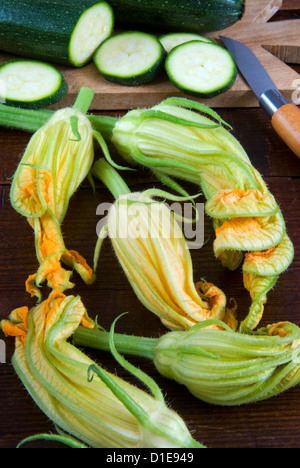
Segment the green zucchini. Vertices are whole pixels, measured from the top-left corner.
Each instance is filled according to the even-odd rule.
[[[68,2],[32,0],[0,0],[0,50],[27,58],[36,59],[78,67],[83,66],[91,60],[94,52],[101,42],[111,34],[114,24],[113,10],[109,4],[103,1],[97,2],[91,2],[90,6],[78,1]]]
[[[201,33],[217,31],[224,29],[234,24],[242,18],[245,8],[245,0],[108,0],[114,11],[115,26],[128,29],[147,30],[152,32],[157,31],[163,33],[168,31],[173,32],[192,32]],[[75,4],[86,7],[94,4],[96,0],[73,0],[56,0],[56,4],[71,5]]]
[[[11,60],[0,66],[0,100],[6,104],[26,108],[37,109],[57,103],[67,94],[68,86],[61,72],[51,65],[44,62],[26,59],[21,59],[17,60]]]
[[[234,24],[243,17],[245,6],[245,0],[108,0],[114,11],[115,22],[116,26],[128,29],[132,29],[165,32],[191,32],[202,33],[222,30]],[[95,0],[82,0],[81,4],[88,5],[94,4]],[[65,0],[57,0],[61,3]],[[70,0],[65,1],[70,4]]]
[[[237,68],[232,56],[228,50],[214,43],[203,42],[199,41],[190,41],[174,47],[168,55],[165,62],[165,68],[169,78],[177,88],[187,94],[204,98],[211,98],[225,92],[231,88],[237,76]]]
[[[174,47],[183,43],[188,42],[194,40],[198,40],[206,42],[213,42],[212,39],[206,37],[195,33],[187,33],[181,32],[179,33],[168,33],[160,36],[159,39],[167,53],[169,53]]]
[[[101,75],[107,80],[119,84],[129,86],[136,86],[153,80],[164,68],[164,62],[166,53],[161,43],[157,37],[149,33],[137,31],[126,31],[110,37],[103,42],[94,54],[94,62]]]

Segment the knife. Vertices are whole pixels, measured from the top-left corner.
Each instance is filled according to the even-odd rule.
[[[294,104],[288,103],[276,86],[253,52],[244,44],[240,42],[224,36],[219,37],[232,55],[239,70],[258,99],[260,106],[264,109],[271,119],[272,127],[281,138],[296,155],[300,158],[300,109]]]

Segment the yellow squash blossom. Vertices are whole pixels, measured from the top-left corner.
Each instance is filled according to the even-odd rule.
[[[188,245],[174,213],[166,204],[156,200],[155,195],[162,197],[171,195],[154,189],[149,191],[131,193],[125,183],[121,184],[119,174],[103,159],[95,163],[92,173],[104,181],[116,197],[116,202],[111,207],[106,224],[103,229],[104,233],[109,235],[113,248],[125,274],[141,303],[149,310],[158,316],[165,325],[172,329],[187,329],[199,322],[211,318],[228,321],[234,329],[236,326],[234,311],[227,307],[225,294],[213,284],[202,280],[194,284],[192,262]],[[96,268],[103,236],[100,235],[98,245],[96,249],[94,271]]]
[[[67,108],[56,111],[46,123],[34,133],[30,140],[14,175],[10,193],[10,198],[13,208],[22,215],[26,217],[35,234],[35,245],[37,257],[40,264],[37,274],[30,275],[26,283],[27,290],[33,295],[40,295],[37,287],[46,279],[52,289],[58,292],[73,286],[69,281],[70,273],[61,267],[61,261],[77,271],[87,283],[93,282],[93,271],[78,252],[67,249],[64,242],[61,230],[61,225],[65,217],[70,199],[81,183],[89,174],[94,158],[93,138],[94,134],[91,124],[82,109],[86,110],[92,98],[93,94],[90,90],[83,88],[76,101],[73,108]]]
[[[104,370],[81,351],[68,341],[79,325],[88,328],[95,327],[80,298],[52,292],[48,298],[31,309],[24,307],[14,310],[8,319],[1,322],[3,332],[7,335],[16,336],[15,351],[12,359],[12,363],[17,374],[33,399],[43,412],[63,431],[93,448],[202,448],[203,446],[192,438],[184,422],[179,415],[167,406],[160,390],[152,379],[120,358],[120,363],[124,365],[148,386],[153,395]]]

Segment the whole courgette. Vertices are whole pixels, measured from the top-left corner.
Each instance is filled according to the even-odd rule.
[[[242,17],[245,7],[245,0],[107,0],[113,9],[116,26],[128,29],[139,29],[151,31],[158,31],[162,32],[173,31],[195,32],[199,33],[217,31],[228,27],[234,24]],[[56,0],[61,4],[69,4],[73,3],[87,6],[95,3],[95,0],[74,0]]]
[[[245,8],[245,0],[107,0],[113,9],[115,25],[124,29],[136,29],[147,30],[151,32],[159,31],[157,32],[177,31],[202,33],[222,30],[234,24],[242,18]],[[62,6],[73,5],[79,8],[86,8],[96,3],[96,0],[56,0],[52,3]],[[40,0],[36,1],[40,4]]]
[[[244,10],[244,0],[139,0],[109,0],[110,5],[113,7],[116,24],[121,26],[150,28],[163,31],[180,31],[209,32],[224,29],[235,23],[242,17]]]
[[[69,2],[42,0],[0,0],[0,50],[20,56],[79,67],[84,65],[91,60],[94,52],[101,42],[111,34],[114,23],[112,7],[104,1],[82,2],[76,0]]]

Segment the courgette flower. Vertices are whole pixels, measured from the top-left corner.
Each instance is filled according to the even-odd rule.
[[[265,186],[262,191],[244,190],[222,192],[209,201],[210,214],[214,217],[214,224],[216,236],[213,246],[216,257],[220,259],[225,267],[234,269],[242,262],[244,286],[249,291],[252,302],[248,314],[240,324],[240,331],[248,331],[254,329],[259,323],[262,317],[268,293],[275,285],[281,273],[289,267],[293,259],[294,253],[294,247],[286,231],[286,227],[283,216],[275,200]],[[226,210],[228,216],[224,216]]]
[[[194,283],[192,260],[187,241],[173,211],[164,202],[155,199],[155,196],[184,200],[186,197],[176,197],[164,191],[153,189],[131,193],[129,189],[114,168],[108,164],[105,159],[99,159],[93,167],[92,174],[104,182],[116,198],[108,214],[106,223],[103,227],[95,250],[94,265],[94,271],[96,271],[98,261],[103,240],[108,235],[116,255],[128,280],[141,303],[149,310],[158,316],[164,325],[171,329],[188,329],[196,323],[211,318],[227,321],[233,328],[237,326],[233,309],[228,308],[225,294],[215,285],[204,280]]]
[[[102,350],[109,350],[109,339],[113,339],[116,349],[121,353],[143,357],[151,360],[162,375],[183,385],[197,398],[211,404],[223,406],[233,406],[251,403],[270,398],[300,383],[300,330],[298,326],[289,322],[279,322],[249,333],[242,333],[234,331],[222,322],[208,320],[197,324],[185,331],[171,331],[157,338],[150,338],[114,333],[115,322],[109,332],[78,327],[73,337],[74,343],[78,346],[84,346]]]
[[[246,152],[240,144],[222,124],[227,125],[220,116],[206,105],[182,98],[168,98],[150,109],[138,109],[130,111],[115,123],[112,133],[111,141],[123,158],[132,165],[140,165],[148,167],[159,177],[163,175],[174,177],[200,185],[204,195],[208,199],[223,190],[260,188],[257,172],[253,170]]]
[[[31,309],[24,307],[12,311],[9,320],[3,320],[1,324],[4,334],[15,336],[15,351],[12,358],[12,364],[17,374],[33,399],[46,416],[61,430],[92,448],[205,448],[193,439],[181,417],[167,406],[160,390],[154,381],[148,376],[128,363],[112,349],[119,362],[140,379],[151,390],[151,394],[104,370],[68,340],[80,324],[85,328],[94,327],[94,323],[89,317],[79,296],[66,296],[62,293],[51,293],[48,298]]]
[[[34,133],[30,140],[14,175],[10,193],[11,204],[16,211],[26,217],[35,234],[35,245],[37,257],[40,265],[36,274],[30,275],[26,283],[27,289],[33,295],[40,296],[37,286],[47,279],[50,288],[58,292],[74,285],[69,280],[71,273],[61,267],[61,260],[69,266],[77,270],[86,283],[93,282],[93,272],[83,257],[77,252],[66,248],[61,231],[61,225],[65,217],[70,199],[81,183],[89,174],[94,159],[93,134],[92,126],[84,113],[88,108],[94,93],[83,87],[73,107],[56,111],[45,124]]]
[[[140,164],[151,169],[157,178],[172,187],[176,189],[174,178],[191,182],[200,187],[206,199],[205,209],[208,216],[212,218],[216,236],[213,246],[215,256],[221,261],[223,266],[231,270],[238,268],[243,261],[245,253],[254,252],[264,252],[274,248],[278,251],[276,265],[272,265],[273,256],[268,258],[268,269],[273,268],[271,281],[269,272],[267,279],[264,274],[257,274],[256,285],[261,282],[259,297],[250,287],[250,294],[254,301],[248,315],[241,325],[241,329],[246,330],[257,325],[261,318],[267,292],[274,286],[274,277],[278,278],[278,261],[282,272],[289,267],[293,257],[292,243],[288,239],[288,253],[284,255],[280,244],[287,239],[286,226],[279,207],[260,174],[253,166],[247,154],[235,137],[223,126],[225,122],[209,107],[189,100],[178,98],[169,98],[150,109],[138,109],[129,112],[115,123],[112,133],[111,141],[125,160],[134,165]]]

